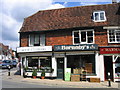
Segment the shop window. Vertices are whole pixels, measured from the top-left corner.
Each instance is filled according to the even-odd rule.
[[[119,56],[115,58],[117,58],[117,59],[115,63],[115,78],[120,78],[120,56]]]
[[[93,21],[95,22],[99,22],[106,21],[105,11],[96,11],[94,12],[93,13]]]
[[[40,59],[40,66],[46,68],[44,67],[48,68],[46,67],[51,67],[51,58],[43,58],[45,59]]]
[[[72,72],[73,73],[74,73],[74,69],[77,69],[82,70],[82,69],[86,70],[87,74],[90,75],[95,75],[95,55],[76,55],[72,56],[67,56],[67,68],[71,68]],[[80,74],[79,72],[78,74]]]
[[[51,57],[27,57],[28,63],[28,67],[34,67],[46,69],[46,68],[50,69],[51,67]]]
[[[28,57],[28,67],[38,67],[38,57]]]
[[[29,46],[45,46],[45,34],[40,34],[42,35],[36,34],[33,34],[29,35]]]
[[[94,43],[94,37],[93,39],[94,35],[93,33],[94,31],[93,30],[85,31],[80,30],[78,31],[73,31],[73,43],[76,44],[83,44],[90,43],[88,44]]]
[[[108,42],[111,43],[120,43],[120,30],[108,30]]]

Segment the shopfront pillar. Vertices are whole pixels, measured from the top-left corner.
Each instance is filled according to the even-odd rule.
[[[54,69],[54,71],[52,75],[54,77],[58,76],[57,75],[57,62],[55,58],[56,57],[52,57],[52,69]]]
[[[98,52],[96,52],[95,55],[95,64],[97,77],[100,77],[100,61],[98,56]]]
[[[103,55],[99,55],[100,67],[100,73],[99,71],[100,75],[100,79],[101,81],[105,81],[105,80],[104,76],[105,78],[104,73],[104,56]]]
[[[64,69],[67,68],[67,57],[65,55],[64,60]]]

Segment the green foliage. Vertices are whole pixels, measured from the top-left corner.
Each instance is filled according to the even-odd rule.
[[[34,69],[32,75],[33,76],[37,76],[37,71],[38,70]]]
[[[41,76],[45,76],[45,70],[42,70],[41,75]]]
[[[25,67],[24,70],[27,71],[28,69],[28,67]]]

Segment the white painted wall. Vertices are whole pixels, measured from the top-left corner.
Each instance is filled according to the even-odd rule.
[[[99,55],[100,67],[100,80],[103,81],[105,80],[104,75],[104,56],[103,55]]]
[[[52,57],[52,67],[54,70],[53,74],[52,75],[53,77],[57,77],[57,62],[55,58],[56,57]]]

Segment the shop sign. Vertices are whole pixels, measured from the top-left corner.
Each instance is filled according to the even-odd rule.
[[[54,47],[54,51],[59,51],[72,50],[97,50],[98,49],[98,45],[94,44],[83,44],[79,45],[55,45]]]
[[[120,52],[120,47],[111,47],[113,48],[107,47],[109,48],[100,48],[100,54],[119,54]]]
[[[21,47],[17,48],[17,53],[28,52],[39,52],[48,51],[52,51],[52,46],[36,46],[34,47]]]

